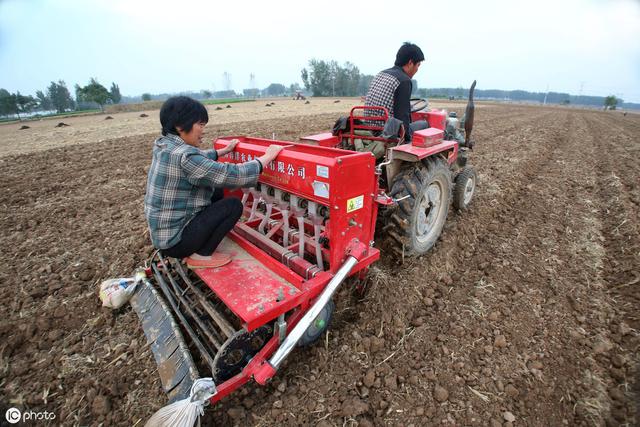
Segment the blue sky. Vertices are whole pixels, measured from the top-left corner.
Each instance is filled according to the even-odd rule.
[[[499,0],[390,2],[386,1],[240,2],[137,0],[84,1],[76,0],[0,0],[0,87],[30,95],[45,89],[52,80],[64,80],[71,90],[76,82],[84,86],[93,76],[106,86],[116,81],[124,95],[208,89],[224,90],[223,72],[230,73],[232,88],[239,91],[250,86],[250,74],[254,73],[256,86],[262,89],[271,83],[301,83],[300,71],[311,58],[353,62],[363,73],[373,74],[392,65],[398,47],[407,39],[421,46],[427,59],[416,76],[420,87],[466,87],[476,78],[480,89],[552,91],[604,96],[613,94],[631,102],[640,102],[640,3],[636,0],[582,0],[519,2]]]

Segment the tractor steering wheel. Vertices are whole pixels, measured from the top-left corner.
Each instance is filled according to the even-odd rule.
[[[425,98],[410,98],[411,113],[413,113],[425,110],[428,108],[428,100]]]

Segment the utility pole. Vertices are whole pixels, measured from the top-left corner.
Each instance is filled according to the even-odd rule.
[[[547,83],[547,86],[545,96],[543,101],[543,105],[546,105],[547,98],[549,90],[549,86]]]

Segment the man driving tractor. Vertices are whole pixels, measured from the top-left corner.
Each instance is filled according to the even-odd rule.
[[[395,62],[393,67],[382,71],[375,76],[370,85],[365,100],[365,106],[376,106],[385,107],[388,111],[390,116],[402,122],[405,132],[405,142],[411,141],[413,132],[427,127],[426,121],[411,122],[411,107],[410,102],[412,90],[412,79],[419,69],[421,64],[425,60],[423,52],[417,45],[405,41],[397,52]],[[375,115],[366,111],[366,115]]]

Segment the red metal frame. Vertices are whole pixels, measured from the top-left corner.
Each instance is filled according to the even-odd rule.
[[[378,182],[375,172],[375,160],[370,154],[312,145],[239,136],[220,138],[213,143],[216,149],[226,147],[233,138],[240,141],[233,153],[218,159],[222,162],[240,163],[260,157],[272,143],[286,147],[274,162],[265,166],[259,180],[262,185],[268,185],[329,208],[329,218],[323,222],[321,236],[328,239],[328,248],[323,248],[323,256],[328,271],[317,271],[312,278],[301,274],[310,263],[302,258],[291,258],[288,265],[282,262],[285,254],[297,251],[298,242],[292,238],[287,249],[276,242],[281,229],[274,229],[262,235],[253,229],[261,220],[262,214],[250,222],[238,223],[228,237],[237,253],[230,264],[214,269],[203,269],[195,271],[207,285],[240,320],[247,331],[251,331],[285,314],[288,332],[293,328],[330,281],[350,253],[356,250],[358,261],[349,275],[360,274],[381,256],[379,250],[368,245],[373,239],[377,209]],[[218,401],[251,379],[255,372],[280,345],[275,335],[239,374],[217,386],[218,393],[210,399],[212,403]],[[284,213],[275,207],[270,219],[281,219]],[[241,196],[240,191],[227,191],[226,197]],[[312,248],[309,237],[305,235],[305,248]],[[305,220],[304,229],[312,230],[314,226]],[[290,211],[292,228],[297,222]],[[355,248],[353,242],[363,242]],[[317,139],[326,140],[326,134]],[[250,195],[247,202],[253,202]]]
[[[215,403],[228,395],[235,390],[251,380],[254,374],[277,349],[279,345],[278,337],[274,336],[267,343],[253,358],[239,374],[220,384],[216,384],[217,392],[210,400],[211,403]],[[287,320],[287,332],[291,331],[306,312],[306,308],[296,310]]]
[[[433,109],[429,111],[423,111],[415,112],[411,114],[411,120],[413,121],[426,120],[428,123],[430,128],[434,128],[439,129],[444,131],[446,128],[446,118],[447,114],[445,110]]]
[[[430,146],[436,144],[440,142],[444,139],[444,131],[436,128],[428,128],[426,129],[418,130],[413,133],[412,140],[412,145],[418,147],[425,147]]]
[[[446,160],[449,165],[453,164],[457,158],[457,156],[459,145],[457,141],[443,140],[441,142],[425,147],[419,147],[409,144],[399,145],[390,149],[396,152],[408,154],[414,158],[412,161],[418,161],[442,153],[446,153],[447,157]]]
[[[328,239],[328,246],[322,249],[323,260],[328,266],[328,271],[317,271],[313,277],[305,277],[304,271],[309,262],[302,258],[291,258],[289,264],[283,264],[283,256],[296,251],[299,243],[292,238],[286,248],[275,241],[283,231],[276,227],[263,235],[253,229],[261,220],[262,213],[250,222],[238,224],[228,237],[251,257],[251,263],[234,262],[218,269],[207,269],[196,272],[203,280],[241,321],[247,331],[251,331],[283,315],[287,315],[287,330],[291,331],[354,249],[353,242],[364,242],[358,245],[357,263],[349,275],[360,274],[381,256],[379,250],[372,247],[378,208],[378,204],[393,203],[379,189],[374,158],[371,154],[331,148],[345,137],[352,144],[356,137],[392,143],[383,137],[356,135],[355,130],[381,131],[384,127],[369,124],[356,124],[357,120],[387,122],[389,115],[385,107],[356,107],[351,108],[349,133],[335,136],[325,133],[303,138],[314,145],[241,136],[220,138],[214,142],[214,149],[225,148],[234,138],[240,141],[233,152],[220,158],[220,162],[241,163],[260,157],[271,144],[286,146],[275,161],[265,166],[259,180],[262,185],[267,185],[327,207],[330,213],[321,228],[321,237]],[[396,145],[390,149],[408,158],[417,161],[446,151],[450,165],[455,160],[458,150],[458,142],[442,140],[434,130],[419,134],[417,146],[409,144]],[[279,346],[278,337],[274,336],[238,375],[217,386],[218,393],[210,399],[212,403],[221,399],[251,379],[258,370]],[[439,111],[416,114],[416,119],[427,119],[433,128],[444,130],[446,115]],[[376,110],[380,115],[364,116],[356,113],[366,109]],[[283,214],[275,205],[270,219],[281,219]],[[226,191],[226,197],[241,196],[241,191]],[[306,235],[304,247],[308,250],[314,247]],[[303,227],[310,232],[314,227],[306,219]],[[299,225],[290,211],[290,226]],[[256,282],[244,287],[248,276]],[[251,194],[246,202],[254,202]]]
[[[429,146],[429,150],[418,149],[414,151],[406,148],[405,144],[401,144],[391,148],[395,150],[403,146],[399,151],[407,151],[416,156],[417,160],[447,151],[448,163],[452,164],[456,159],[458,151],[458,142],[444,140],[444,131],[446,127],[446,118],[447,114],[445,110],[433,109],[429,111],[420,111],[411,114],[412,121],[426,120],[429,125],[428,129],[414,132],[414,139],[411,145],[416,147],[425,148]],[[386,107],[374,106],[356,106],[351,109],[349,119],[350,128],[349,133],[339,135],[340,139],[345,137],[352,146],[355,138],[371,140],[382,141],[389,145],[399,143],[377,136],[368,136],[358,135],[353,132],[359,130],[382,131],[384,126],[365,124],[357,124],[355,120],[370,121],[379,121],[386,122],[390,116]],[[302,140],[326,138],[326,134],[320,134],[304,138]],[[357,111],[367,111],[380,112],[379,115],[356,114]],[[404,140],[404,134],[401,134],[400,141]]]
[[[354,139],[363,139],[381,141],[387,143],[391,143],[388,139],[378,136],[368,136],[358,135],[353,132],[356,130],[364,130],[368,131],[379,132],[384,129],[384,125],[360,124],[356,123],[356,119],[365,123],[374,121],[386,123],[390,117],[388,111],[385,107],[373,106],[356,106],[351,109],[349,117],[349,122],[350,128],[348,136],[349,144],[354,145]],[[366,115],[365,111],[380,112],[380,115]],[[402,129],[400,140],[404,140],[404,129]],[[362,115],[356,115],[355,112],[361,110],[363,111]]]
[[[316,134],[308,136],[301,138],[301,142],[309,144],[322,146],[327,147],[335,147],[339,144],[341,140],[338,136],[334,136],[331,132],[323,132],[325,133]]]
[[[260,177],[261,183],[283,190],[328,207],[330,211],[330,218],[325,226],[324,236],[330,241],[329,270],[334,274],[344,261],[347,242],[355,238],[367,243],[372,241],[375,228],[371,223],[371,218],[374,212],[374,201],[378,188],[377,177],[374,172],[375,168],[375,160],[370,153],[364,153],[292,142],[238,136],[221,138],[215,141],[215,149],[226,147],[233,138],[240,141],[233,152],[218,160],[222,162],[240,163],[261,156],[271,144],[282,145],[286,147],[279,155],[277,160],[266,166]],[[358,264],[355,269],[361,268]]]

